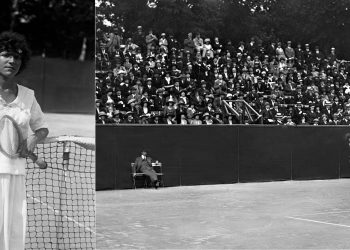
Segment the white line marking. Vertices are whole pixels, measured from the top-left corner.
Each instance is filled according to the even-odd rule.
[[[325,222],[314,220],[306,219],[302,218],[294,217],[287,216],[286,218],[297,220],[312,222],[322,224],[337,226],[343,227],[350,228],[350,225],[339,224],[333,223]]]
[[[80,223],[72,218],[69,217],[65,215],[61,214],[62,213],[58,210],[50,206],[46,203],[42,202],[40,199],[32,197],[33,196],[27,196],[36,202],[40,203],[45,206],[49,209],[53,211],[56,215],[60,215],[67,219],[68,220],[76,224],[80,227],[82,227],[87,231],[92,232],[90,233],[96,234],[96,232],[92,229],[88,227],[87,228],[84,224]]]
[[[345,210],[341,211],[331,211],[327,212],[313,213],[298,215],[295,216],[310,216],[314,215],[327,214],[335,214],[346,213],[350,213],[350,210]]]

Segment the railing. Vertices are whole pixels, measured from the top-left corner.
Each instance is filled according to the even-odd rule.
[[[255,110],[244,100],[222,100],[225,105],[225,109],[227,113],[231,113],[235,115],[239,120],[241,124],[250,123],[256,123],[258,122],[262,124],[263,120],[261,119],[261,115]],[[233,102],[234,104],[235,105],[230,106],[229,102]]]

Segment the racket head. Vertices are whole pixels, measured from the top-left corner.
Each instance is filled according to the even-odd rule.
[[[0,118],[0,152],[7,157],[12,159],[20,157],[19,156],[19,152],[21,145],[23,141],[23,137],[20,129],[18,124],[17,123],[11,116],[5,115]]]

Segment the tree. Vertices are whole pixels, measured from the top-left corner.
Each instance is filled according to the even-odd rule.
[[[94,24],[94,4],[92,1],[78,0],[48,0],[50,1],[38,0],[29,1],[21,0],[13,0],[17,2],[17,11],[11,20],[11,14],[6,16],[5,12],[13,13],[12,5],[11,1],[4,7],[0,13],[2,23],[1,30],[8,30],[13,28],[13,30],[24,34],[29,41],[34,54],[41,54],[44,50],[48,56],[78,59],[84,38],[87,38],[87,54],[88,58],[93,58],[94,54],[94,35],[95,31]]]
[[[138,25],[142,25],[145,30],[152,28],[157,33],[163,32],[172,33],[180,40],[184,38],[189,31],[194,32],[198,31],[205,36],[211,37],[218,36],[224,40],[230,39],[235,43],[246,40],[253,36],[267,42],[273,40],[280,40],[284,42],[291,40],[295,42],[308,43],[312,46],[317,45],[327,52],[332,45],[336,47],[339,56],[349,58],[350,52],[347,47],[350,42],[350,0],[222,0],[159,0],[156,8],[152,9],[147,7],[147,0],[115,0],[101,1],[97,9],[97,28],[101,31],[113,28],[117,28],[126,37],[130,37]],[[107,26],[102,23],[109,21]]]

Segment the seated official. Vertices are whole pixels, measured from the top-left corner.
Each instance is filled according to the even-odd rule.
[[[159,181],[157,177],[156,171],[153,169],[152,164],[152,158],[148,156],[146,150],[144,150],[141,152],[141,156],[137,157],[135,161],[135,170],[136,172],[140,172],[149,177],[151,181],[153,186],[157,189],[159,186]]]

